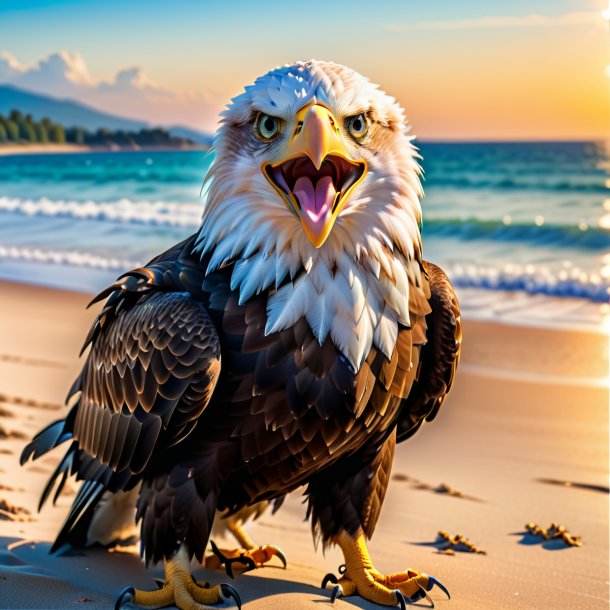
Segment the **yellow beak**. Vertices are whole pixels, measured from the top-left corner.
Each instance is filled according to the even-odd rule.
[[[367,166],[364,160],[352,160],[346,151],[336,119],[327,108],[318,104],[310,104],[299,111],[296,116],[296,128],[288,141],[278,153],[279,162],[265,163],[262,168],[264,174],[300,220],[309,239],[316,248],[320,248],[326,240],[347,199],[366,174]]]

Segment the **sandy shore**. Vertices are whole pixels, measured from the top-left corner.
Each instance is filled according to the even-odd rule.
[[[0,146],[0,156],[17,155],[56,153],[68,153],[89,152],[93,149],[88,146],[72,144],[4,144]]]
[[[394,571],[410,567],[435,575],[452,591],[452,601],[433,595],[437,608],[475,609],[606,609],[608,605],[608,337],[593,332],[545,330],[466,320],[462,367],[454,390],[436,420],[398,448],[387,500],[370,550],[379,570]],[[53,558],[46,553],[72,499],[72,492],[59,497],[56,507],[35,513],[39,494],[61,451],[20,469],[17,458],[26,439],[45,423],[64,414],[61,403],[80,365],[76,355],[95,312],[84,309],[89,297],[79,294],[0,282],[0,608],[112,608],[116,594],[127,584],[153,589],[154,585],[136,556],[93,549]],[[318,589],[322,576],[342,563],[338,551],[314,552],[301,496],[294,493],[275,516],[265,515],[249,529],[256,541],[281,545],[289,560],[287,571],[272,566],[238,577],[234,583],[248,609],[327,607],[329,592]],[[524,535],[524,525],[531,520],[547,528],[553,522],[563,523],[571,533],[582,536],[583,547],[569,547],[556,541],[541,542]],[[439,552],[435,541],[439,530],[462,534],[487,554]],[[338,601],[335,608],[377,608],[356,598]],[[442,483],[461,493],[450,494],[434,491]],[[214,583],[227,580],[221,573],[205,576]],[[570,481],[572,486],[552,485],[548,480]]]

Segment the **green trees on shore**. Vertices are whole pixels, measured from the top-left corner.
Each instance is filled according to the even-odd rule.
[[[45,143],[89,145],[105,148],[110,147],[130,148],[145,147],[187,147],[194,144],[190,139],[171,136],[167,130],[159,128],[142,129],[138,132],[114,131],[105,128],[101,128],[94,132],[90,132],[80,127],[71,127],[67,128],[46,118],[37,121],[29,114],[25,115],[15,109],[10,112],[8,116],[0,115],[0,144],[13,143]]]
[[[65,131],[63,126],[52,122],[49,118],[44,118],[39,121],[34,120],[30,114],[24,115],[17,110],[12,110],[7,117],[0,114],[0,143],[7,142],[46,143],[50,142],[55,143],[66,143],[66,138]]]

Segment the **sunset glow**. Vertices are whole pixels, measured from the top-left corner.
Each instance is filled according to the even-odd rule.
[[[314,0],[307,12],[292,3],[261,2],[255,5],[239,0],[229,12],[221,2],[166,4],[156,0],[131,2],[84,0],[85,10],[73,10],[74,0],[33,3],[27,10],[17,1],[3,2],[0,11],[0,82],[12,82],[40,91],[77,99],[120,114],[166,124],[181,123],[212,131],[224,104],[257,75],[278,64],[314,57],[345,63],[370,77],[401,101],[418,136],[429,139],[585,139],[606,137],[610,130],[608,82],[604,75],[610,76],[609,30],[610,6],[598,0],[518,1],[507,4],[445,1],[421,5],[391,2],[376,3],[374,11],[363,1],[330,3]],[[326,19],[315,18],[322,11]]]

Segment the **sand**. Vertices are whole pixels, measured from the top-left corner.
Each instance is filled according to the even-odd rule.
[[[89,152],[93,149],[89,146],[73,144],[28,144],[25,143],[21,144],[4,144],[0,145],[0,156],[33,154],[68,153],[76,153]]]
[[[465,320],[463,360],[454,389],[435,422],[425,426],[414,438],[398,447],[386,504],[369,550],[378,568],[388,572],[412,567],[437,576],[454,596],[450,602],[437,591],[432,594],[437,608],[482,609],[607,609],[608,605],[608,337],[596,332],[543,329]],[[125,586],[155,587],[136,555],[111,553],[101,548],[73,552],[60,557],[47,555],[49,547],[72,499],[73,490],[59,498],[56,507],[35,512],[39,494],[61,451],[20,469],[17,459],[25,440],[44,424],[63,415],[61,403],[79,367],[77,354],[95,311],[83,309],[89,297],[80,294],[0,282],[0,608],[111,608],[118,592]],[[318,589],[323,576],[342,562],[338,551],[314,551],[301,494],[295,492],[275,516],[265,515],[248,529],[257,542],[281,545],[289,560],[288,570],[270,566],[238,577],[234,582],[247,609],[327,607],[329,592]],[[571,547],[558,540],[542,542],[524,534],[524,525],[531,520],[547,528],[552,522],[563,523],[571,533],[582,536],[582,547]],[[440,552],[434,543],[440,530],[463,535],[486,554]],[[338,601],[335,608],[379,608],[356,597]],[[215,572],[204,577],[212,582],[226,581],[228,576]],[[455,490],[453,494],[434,491],[442,484]],[[547,480],[572,481],[572,486],[550,484]]]

